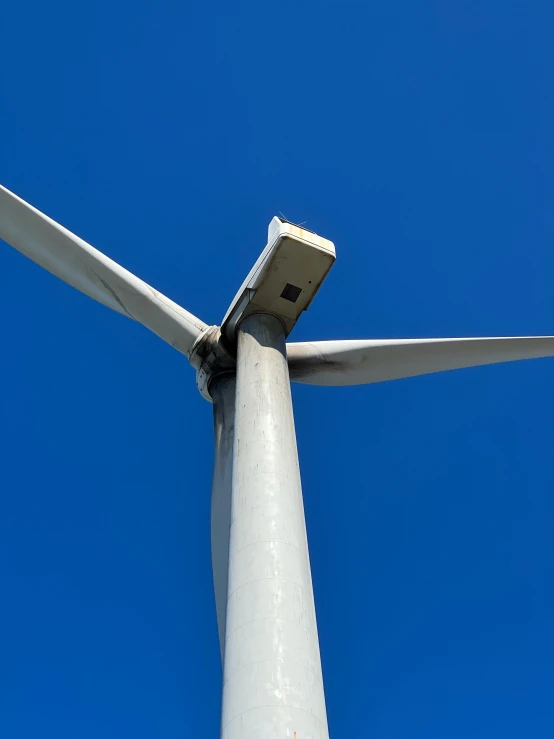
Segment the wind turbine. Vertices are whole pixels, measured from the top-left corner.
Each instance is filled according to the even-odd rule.
[[[321,386],[364,384],[460,368],[554,355],[554,336],[370,340],[285,343],[300,314],[307,309],[335,260],[334,244],[277,216],[269,224],[268,243],[231,304],[220,326],[209,326],[0,185],[0,238],[40,265],[93,299],[139,322],[184,354],[197,372],[197,384],[202,395],[213,403],[215,443],[211,523],[213,576],[223,671],[221,739],[328,739],[328,729],[289,380]]]

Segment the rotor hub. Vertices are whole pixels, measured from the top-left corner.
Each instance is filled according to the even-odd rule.
[[[196,370],[196,382],[198,390],[205,399],[212,402],[209,390],[211,382],[217,377],[228,374],[234,374],[236,369],[236,358],[225,347],[222,339],[221,328],[217,326],[209,326],[198,338],[192,347],[189,359],[190,363]]]

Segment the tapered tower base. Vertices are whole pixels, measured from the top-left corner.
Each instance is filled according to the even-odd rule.
[[[233,472],[222,713],[221,739],[328,739],[327,723],[313,594],[284,333],[281,323],[270,315],[254,315],[244,320],[238,330],[238,348]]]

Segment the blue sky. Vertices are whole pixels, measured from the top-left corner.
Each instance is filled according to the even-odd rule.
[[[268,222],[279,210],[336,242],[337,262],[327,282],[293,333],[294,339],[554,334],[554,56],[552,3],[499,0],[238,3],[40,2],[4,6],[0,108],[0,181],[209,323],[217,323],[264,244]],[[0,736],[11,738],[171,739],[218,736],[221,679],[211,578],[209,523],[212,419],[183,357],[141,327],[73,291],[6,246],[0,245],[2,336],[0,427]],[[554,535],[554,360],[546,359],[346,389],[293,387],[331,736],[381,739],[550,739],[554,734]]]

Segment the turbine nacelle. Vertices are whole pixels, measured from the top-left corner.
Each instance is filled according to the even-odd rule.
[[[310,231],[279,217],[274,217],[269,224],[267,244],[238,291],[225,315],[221,327],[212,326],[204,330],[195,343],[188,358],[197,370],[197,387],[204,398],[211,402],[209,387],[214,378],[235,371],[237,329],[241,321],[256,313],[270,314],[279,319],[284,328],[285,336],[289,335],[300,316],[309,306],[334,263],[336,257],[334,243]]]
[[[269,224],[267,244],[233,300],[222,322],[222,333],[224,341],[231,347],[236,346],[236,329],[241,320],[255,313],[267,313],[279,318],[288,337],[302,312],[308,308],[336,259],[334,243],[313,232],[275,216]]]

